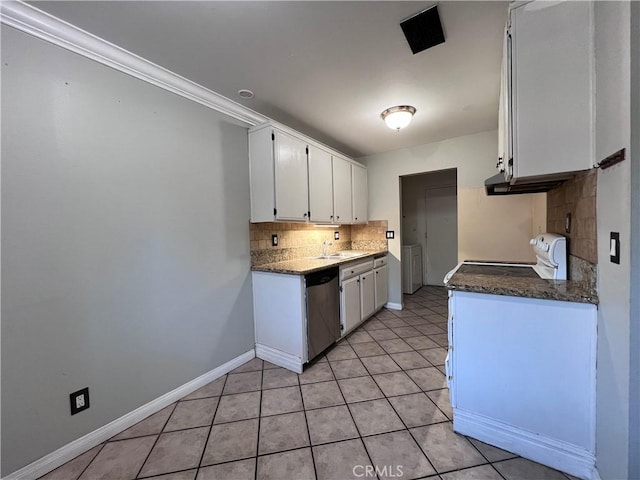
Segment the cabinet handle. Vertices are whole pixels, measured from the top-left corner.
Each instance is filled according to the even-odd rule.
[[[337,216],[337,219],[341,218],[339,217],[341,216]]]
[[[358,217],[355,217],[355,220],[358,220]]]
[[[332,215],[331,214],[330,219],[333,219],[335,217]]]
[[[307,217],[307,213],[306,212],[302,215],[305,217]]]

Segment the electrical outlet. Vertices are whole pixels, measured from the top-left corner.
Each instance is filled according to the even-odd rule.
[[[386,239],[394,239],[395,235],[395,232],[393,231],[386,231]]]
[[[277,234],[272,234],[272,246],[278,246],[278,238]]]
[[[334,234],[334,240],[339,240],[339,231],[335,231]]]
[[[90,405],[89,400],[89,391],[88,387],[70,394],[70,399],[71,415],[74,415],[79,412],[88,409]]]

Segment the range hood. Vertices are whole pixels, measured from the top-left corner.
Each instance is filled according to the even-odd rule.
[[[524,183],[517,183],[513,184],[505,180],[504,174],[499,173],[485,180],[486,195],[490,196],[495,195],[507,195],[533,193],[541,193],[546,192],[562,184],[565,179],[548,179],[531,180],[531,182],[527,182],[523,179],[519,180]]]

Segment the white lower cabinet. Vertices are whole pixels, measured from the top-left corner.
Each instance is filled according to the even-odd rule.
[[[303,365],[308,360],[307,343],[307,325],[304,275],[295,275],[254,271],[252,274],[256,355],[260,358],[301,374]]]
[[[446,367],[453,410],[453,425],[454,431],[581,478],[591,478],[595,460],[595,404],[597,310],[594,304],[453,291],[449,299],[449,350]]]
[[[351,330],[360,323],[361,319],[360,294],[360,277],[356,276],[342,282],[341,291],[341,328],[343,334]]]
[[[372,315],[387,302],[387,293],[386,256],[373,260],[350,263],[340,268],[341,294],[341,307],[340,312],[342,335],[347,334]],[[384,279],[376,272],[380,270]]]
[[[388,302],[388,267],[385,265],[374,269],[375,298],[375,311],[381,308]]]
[[[360,275],[360,292],[361,314],[361,320],[365,320],[375,312],[375,296],[374,273],[372,270],[364,274]]]

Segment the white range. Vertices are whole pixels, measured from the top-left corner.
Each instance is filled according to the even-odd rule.
[[[537,260],[536,264],[493,262],[471,261],[465,261],[461,262],[445,276],[444,283],[447,284],[450,279],[456,272],[465,273],[472,273],[481,269],[462,266],[467,265],[494,266],[496,272],[502,270],[504,275],[537,277],[545,279],[562,280],[567,280],[567,242],[565,237],[554,233],[543,233],[530,240],[530,245],[532,245]]]

